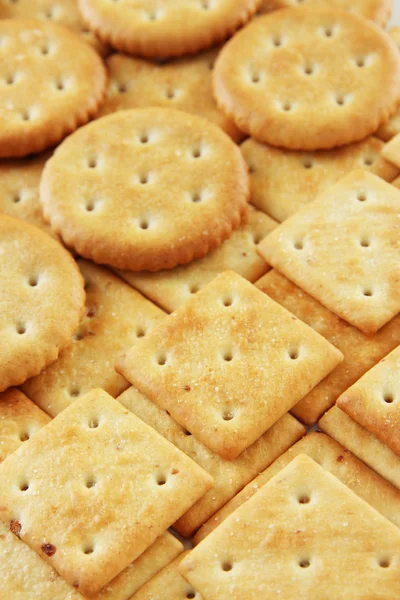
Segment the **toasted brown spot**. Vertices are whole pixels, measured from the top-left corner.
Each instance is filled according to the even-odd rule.
[[[19,538],[20,538],[20,534],[22,527],[20,522],[16,520],[11,520],[10,523],[9,527],[11,532]]]
[[[191,389],[189,385],[185,385],[184,388],[185,391],[190,391]]]
[[[51,557],[52,556],[56,553],[56,547],[49,543],[46,543],[42,545],[41,548],[44,554]]]
[[[336,462],[342,462],[344,459],[343,455],[339,455],[336,460],[338,461]]]

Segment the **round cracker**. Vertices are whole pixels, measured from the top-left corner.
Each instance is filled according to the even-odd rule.
[[[380,27],[385,27],[391,15],[393,7],[393,0],[352,0],[350,3],[349,0],[263,0],[259,13],[264,14],[278,9],[292,7],[297,7],[300,3],[308,8],[313,9],[316,7],[325,7],[334,9],[345,10],[361,15],[376,22]]]
[[[11,386],[22,384],[27,378],[37,375],[45,367],[56,359],[60,351],[69,344],[83,314],[85,297],[82,277],[77,266],[69,253],[55,240],[35,226],[6,215],[0,215],[0,275],[2,283],[0,287],[0,329],[1,333],[0,356],[0,392]]]
[[[108,49],[84,23],[77,5],[77,0],[0,0],[0,19],[13,18],[36,19],[44,21],[57,23],[68,27],[77,33],[98,52],[102,57],[108,53]]]
[[[98,54],[87,44],[80,40],[76,34],[64,27],[35,20],[0,20],[0,157],[19,157],[38,152],[56,144],[79,126],[85,123],[96,114],[105,94],[107,80],[105,68]]]
[[[172,108],[196,114],[208,119],[221,128],[236,142],[242,141],[244,135],[218,108],[212,94],[211,75],[218,52],[216,49],[191,57],[186,57],[159,64],[141,59],[120,54],[114,54],[107,59],[106,63],[109,74],[109,85],[106,98],[100,110],[100,116],[119,110],[137,108],[157,107]]]
[[[194,53],[217,44],[229,37],[253,16],[261,4],[261,0],[122,0],[111,2],[107,0],[78,0],[83,17],[88,24],[104,42],[121,51],[146,57],[168,57]]]
[[[206,254],[228,238],[233,228],[238,226],[246,207],[249,194],[249,184],[246,165],[239,149],[225,133],[210,122],[197,116],[169,109],[151,108],[117,112],[99,119],[77,131],[61,144],[46,164],[40,184],[40,197],[45,215],[54,230],[61,235],[65,242],[83,256],[121,269],[154,271],[187,263]]]
[[[362,139],[374,132],[395,111],[400,98],[400,56],[393,41],[372,22],[348,12],[325,9],[289,8],[276,11],[257,19],[232,39],[222,50],[217,60],[213,76],[214,91],[218,104],[239,127],[260,141],[273,145],[302,150],[328,149]]]

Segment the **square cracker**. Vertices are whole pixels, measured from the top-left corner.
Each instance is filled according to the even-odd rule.
[[[222,600],[260,598],[268,597],[289,600],[330,600],[343,597],[344,589],[346,598],[392,600],[398,595],[400,576],[400,530],[333,476],[306,455],[299,455],[264,486],[189,554],[179,565],[180,572],[208,600]]]
[[[0,599],[6,600],[84,600],[82,595],[60,577],[52,567],[43,560],[31,549],[14,535],[4,523],[0,522]]]
[[[126,600],[136,593],[143,585],[156,576],[158,572],[166,566],[179,555],[183,552],[183,544],[175,537],[166,531],[141,555],[131,564],[118,575],[97,594],[90,596],[90,600]]]
[[[340,396],[337,402],[337,406],[393,450],[400,457],[400,346],[370,370],[350,388]]]
[[[121,403],[196,462],[214,478],[214,487],[201,498],[174,524],[174,528],[184,536],[191,536],[200,526],[256,476],[272,462],[305,434],[305,428],[295,419],[288,414],[283,415],[274,425],[248,448],[236,460],[228,461],[212,452],[166,413],[132,386],[117,398]]]
[[[349,417],[346,413],[336,406],[334,406],[320,419],[319,424],[320,429],[331,436],[338,442],[355,454],[362,461],[397,488],[400,489],[400,457],[393,452],[389,447],[384,444],[375,436]]]
[[[66,409],[11,455],[0,466],[0,519],[10,525],[11,530],[49,562],[68,582],[84,594],[95,594],[142,553],[178,518],[212,486],[212,478],[195,463],[102,390],[93,390]]]
[[[366,171],[358,170],[349,174],[311,203],[301,209],[267,236],[259,246],[260,254],[272,265],[333,312],[367,334],[374,333],[397,314],[400,310],[400,246],[398,242],[400,223],[400,192],[395,187]]]
[[[139,340],[115,367],[139,389],[214,452],[229,460],[234,459],[255,441],[303,397],[343,359],[342,354],[323,338],[252,285],[235,273],[229,271],[220,275],[157,326],[146,338]]]
[[[250,498],[276,474],[300,454],[306,454],[325,469],[333,474],[355,493],[362,498],[398,527],[400,528],[400,491],[370,469],[345,448],[328,436],[320,432],[312,432],[295,444],[249,484],[217,513],[199,530],[194,539],[196,545],[208,535],[239,507]]]
[[[394,115],[385,123],[381,125],[376,133],[377,136],[384,141],[388,141],[400,132],[400,108],[398,108]],[[400,51],[400,27],[394,27],[388,31],[388,34],[396,44]]]
[[[46,425],[51,421],[50,417],[39,408],[20,391],[15,388],[10,388],[4,392],[0,393],[0,463],[10,454],[18,448],[37,431]]]
[[[266,215],[248,205],[245,217],[240,225],[223,244],[203,258],[193,261],[186,265],[176,267],[170,270],[159,271],[155,273],[145,272],[118,271],[119,275],[126,281],[168,312],[174,311],[188,299],[223,271],[232,270],[251,282],[255,281],[270,269],[269,267],[257,252],[256,245],[271,231],[276,227],[277,223]]]
[[[108,270],[85,260],[80,260],[78,264],[85,280],[86,298],[86,308],[85,315],[71,345],[64,350],[57,359],[39,375],[27,381],[23,386],[24,392],[45,411],[54,417],[80,396],[95,388],[102,388],[114,398],[130,385],[121,375],[115,372],[114,363],[123,352],[128,350],[137,339],[148,334],[157,322],[165,317],[165,313]]]
[[[294,415],[309,425],[316,423],[323,413],[333,406],[340,394],[358,380],[367,370],[371,368],[388,353],[400,344],[400,316],[397,316],[372,336],[367,336],[331,312],[321,304],[274,269],[261,278],[255,285],[277,302],[319,333],[340,350],[344,356],[344,361],[340,364],[308,394],[290,410]]]
[[[191,553],[186,551],[169,565],[161,571],[150,581],[137,592],[131,600],[153,600],[157,599],[168,600],[179,600],[190,599],[203,600],[203,598],[182,576],[179,572],[178,566],[184,557]]]

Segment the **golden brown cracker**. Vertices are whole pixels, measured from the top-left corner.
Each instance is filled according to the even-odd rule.
[[[400,109],[398,108],[394,115],[385,123],[380,127],[376,133],[376,135],[384,141],[388,141],[400,132]],[[388,33],[400,51],[400,27],[393,27]]]

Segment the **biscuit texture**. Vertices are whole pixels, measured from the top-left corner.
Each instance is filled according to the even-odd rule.
[[[242,141],[244,135],[218,108],[212,94],[212,71],[219,50],[213,50],[191,57],[187,57],[162,63],[151,62],[142,59],[119,54],[114,54],[107,59],[106,64],[109,74],[109,83],[106,98],[99,112],[100,116],[119,110],[151,107],[172,108],[185,111],[206,118],[222,129],[236,142]]]
[[[400,225],[400,191],[367,171],[357,170],[344,177],[336,184],[322,193],[316,200],[302,208],[278,227],[261,242],[258,249],[266,261],[333,312],[368,335],[374,333],[398,314],[400,307],[400,249],[398,243],[398,229]]]
[[[57,233],[80,254],[97,262],[109,264],[121,269],[154,271],[186,263],[203,256],[223,242],[239,224],[246,208],[249,194],[249,185],[246,165],[238,148],[227,135],[210,122],[197,116],[170,109],[150,108],[118,112],[99,119],[74,133],[59,146],[45,168],[40,185],[40,197],[46,218]]]
[[[396,454],[400,455],[400,404],[399,400],[400,386],[399,372],[400,368],[400,348],[398,347],[368,372],[343,394],[338,399],[337,406],[344,411],[353,419],[372,433],[379,439],[393,450]]]
[[[290,151],[263,144],[251,139],[246,140],[240,147],[249,169],[251,186],[251,203],[256,207],[281,223],[306,204],[314,200],[325,190],[351,171],[360,168],[367,170],[391,183],[398,175],[398,168],[380,156],[384,143],[377,138],[372,136],[360,142],[332,150],[309,152]]]
[[[257,287],[324,337],[344,354],[344,360],[338,366],[291,409],[291,413],[308,425],[314,425],[323,414],[333,406],[340,395],[344,392],[380,360],[400,344],[400,316],[397,316],[375,334],[368,336],[338,317],[309,295],[274,269],[255,283]]]
[[[86,298],[85,313],[67,348],[63,350],[57,360],[38,375],[25,382],[23,389],[29,398],[49,414],[54,417],[78,398],[95,388],[100,388],[115,397],[123,392],[129,385],[125,378],[114,371],[114,364],[121,354],[129,349],[137,339],[147,335],[158,321],[165,317],[166,314],[106,269],[84,260],[79,260],[78,264],[85,282]]]
[[[266,13],[278,9],[298,6],[300,3],[304,6],[312,10],[319,7],[324,7],[342,10],[348,10],[353,13],[361,15],[376,22],[380,27],[385,27],[391,15],[393,6],[393,0],[354,0],[350,3],[346,0],[263,0],[259,13]]]
[[[156,273],[143,272],[137,273],[129,271],[117,271],[124,280],[137,289],[162,308],[168,312],[174,311],[218,275],[227,270],[234,271],[249,281],[253,282],[267,272],[270,268],[257,252],[257,244],[271,231],[276,227],[277,223],[271,218],[249,205],[240,225],[224,243],[204,257],[185,265],[176,267],[170,270],[163,270]]]
[[[150,546],[170,525],[212,486],[212,478],[186,456],[102,390],[95,390],[78,400],[38,432],[0,465],[0,518],[45,560],[49,562],[66,580],[84,595],[94,595]]]
[[[397,594],[400,572],[400,532],[398,528],[350,490],[344,484],[306,455],[300,455],[295,458],[188,555],[179,565],[179,572],[208,600],[229,600],[233,598],[248,599],[267,595],[293,600],[303,597],[309,600],[327,600],[341,596],[343,589],[348,597],[391,600]]]
[[[213,451],[228,460],[234,459],[253,443],[343,360],[343,355],[323,338],[248,282],[235,273],[229,271],[220,275],[157,326],[150,334],[138,342],[116,365],[116,369],[161,408],[168,411],[175,420]]]
[[[213,75],[214,92],[218,105],[238,127],[260,141],[273,145],[302,150],[328,149],[360,140],[371,134],[394,113],[400,100],[400,56],[394,42],[375,24],[349,12],[316,7],[311,10],[304,7],[276,11],[255,20],[225,45],[218,57]]]
[[[103,57],[109,50],[83,22],[77,4],[77,0],[15,0],[10,2],[9,0],[0,0],[0,18],[3,19],[27,18],[53,22],[68,27],[78,34],[83,40],[91,45]]]
[[[0,69],[0,77],[7,84],[0,87],[0,157],[20,157],[39,152],[58,143],[67,135],[86,122],[96,114],[105,94],[107,81],[105,69],[99,55],[75,34],[64,27],[35,20],[23,19],[6,19],[0,21],[1,56]]]
[[[275,461],[210,519],[197,533],[194,539],[196,545],[217,527],[231,514],[251,497],[296,457],[300,454],[305,454],[339,479],[350,489],[398,527],[400,527],[400,491],[368,467],[348,450],[330,437],[318,431],[309,434],[295,444],[291,448]]]
[[[117,4],[105,0],[77,0],[84,19],[102,41],[125,53],[129,53],[147,57],[169,57],[195,53],[215,45],[229,37],[249,20],[260,6],[262,0],[198,0],[191,2],[184,0],[121,0]]]
[[[85,295],[83,285],[83,280],[75,263],[71,256],[60,244],[38,228],[24,222],[5,215],[0,215],[0,274],[2,282],[0,289],[0,329],[2,336],[0,347],[0,392],[13,385],[20,385],[29,377],[36,375],[47,365],[56,359],[60,351],[70,343],[71,337],[78,325],[83,312]]]

